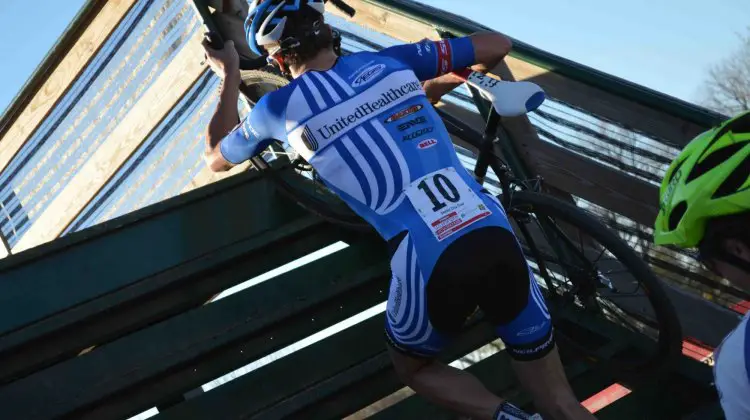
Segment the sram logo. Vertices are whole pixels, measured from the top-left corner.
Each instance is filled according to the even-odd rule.
[[[411,114],[417,112],[423,108],[423,106],[418,104],[409,107],[405,109],[401,110],[387,118],[385,121],[387,124],[405,117],[406,116]]]
[[[400,131],[404,131],[410,128],[427,122],[426,117],[422,116],[420,116],[415,118],[408,121],[402,123],[398,125],[398,130]]]
[[[382,73],[386,66],[383,63],[374,65],[363,70],[357,75],[351,85],[351,86],[356,88],[367,84],[373,80],[377,76]]]
[[[437,140],[433,138],[431,139],[424,140],[418,143],[417,147],[421,150],[423,150],[432,147],[437,144]]]

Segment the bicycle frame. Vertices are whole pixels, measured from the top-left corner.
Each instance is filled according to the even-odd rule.
[[[518,221],[517,226],[526,240],[532,254],[536,261],[545,283],[550,291],[554,288],[550,275],[540,251],[525,223],[530,213],[513,208],[512,197],[514,189],[530,190],[536,192],[541,192],[541,178],[537,177],[533,180],[521,180],[514,176],[512,168],[499,156],[501,152],[497,142],[503,140],[496,134],[502,129],[500,116],[490,105],[488,112],[485,129],[477,148],[478,154],[474,170],[474,176],[480,184],[484,182],[488,168],[492,168],[500,183],[502,192],[501,200],[503,205],[512,217]],[[573,267],[577,266],[584,261],[588,261],[582,251],[578,250],[573,242],[554,221],[544,218],[538,218],[544,234],[555,252],[561,257],[563,262],[574,262]],[[576,290],[595,290],[596,285],[589,282],[580,283],[581,275],[567,275]],[[452,121],[455,125],[461,126],[461,121]],[[467,127],[462,127],[465,132],[470,131]],[[568,266],[564,263],[563,268]]]

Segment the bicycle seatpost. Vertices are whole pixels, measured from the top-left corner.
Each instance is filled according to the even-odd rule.
[[[474,174],[475,179],[481,184],[483,184],[492,156],[492,148],[500,119],[500,115],[495,111],[493,107],[490,107],[487,122],[481,143],[478,152],[477,162],[475,167]]]

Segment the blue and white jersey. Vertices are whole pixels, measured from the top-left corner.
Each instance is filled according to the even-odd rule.
[[[727,420],[750,419],[750,322],[750,313],[745,316],[737,327],[727,336],[716,350],[716,362],[714,368],[715,381],[721,404]]]
[[[283,88],[265,95],[241,124],[220,143],[220,150],[227,161],[238,164],[261,152],[274,140],[285,141],[312,165],[325,183],[387,240],[404,231],[409,231],[416,242],[436,241],[442,248],[459,236],[454,233],[497,224],[490,221],[494,202],[460,163],[446,128],[426,97],[420,82],[476,64],[472,42],[469,37],[394,46],[375,53],[363,52],[341,57],[328,71],[308,71]],[[424,255],[424,267],[432,266],[431,257]],[[434,258],[439,255],[439,249],[435,249]]]

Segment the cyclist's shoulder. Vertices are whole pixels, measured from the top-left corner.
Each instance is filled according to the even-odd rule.
[[[722,342],[715,351],[716,361],[716,369],[717,379],[721,379],[738,375],[745,378],[741,382],[747,383],[750,388],[750,313],[743,317],[737,326],[724,338]]]
[[[401,62],[393,57],[380,51],[376,52],[365,51],[361,51],[341,57],[339,63],[336,67],[344,72],[356,72],[361,69],[362,65],[366,67],[375,64],[384,64],[386,69],[398,70],[403,66]]]
[[[297,81],[293,80],[288,84],[277,89],[262,96],[255,106],[253,112],[259,110],[268,115],[278,116],[281,117],[289,102]]]
[[[750,392],[750,313],[741,320],[738,325],[723,341],[717,349],[715,371],[716,386],[726,417],[731,419],[740,418],[750,418],[750,400],[746,399]]]

